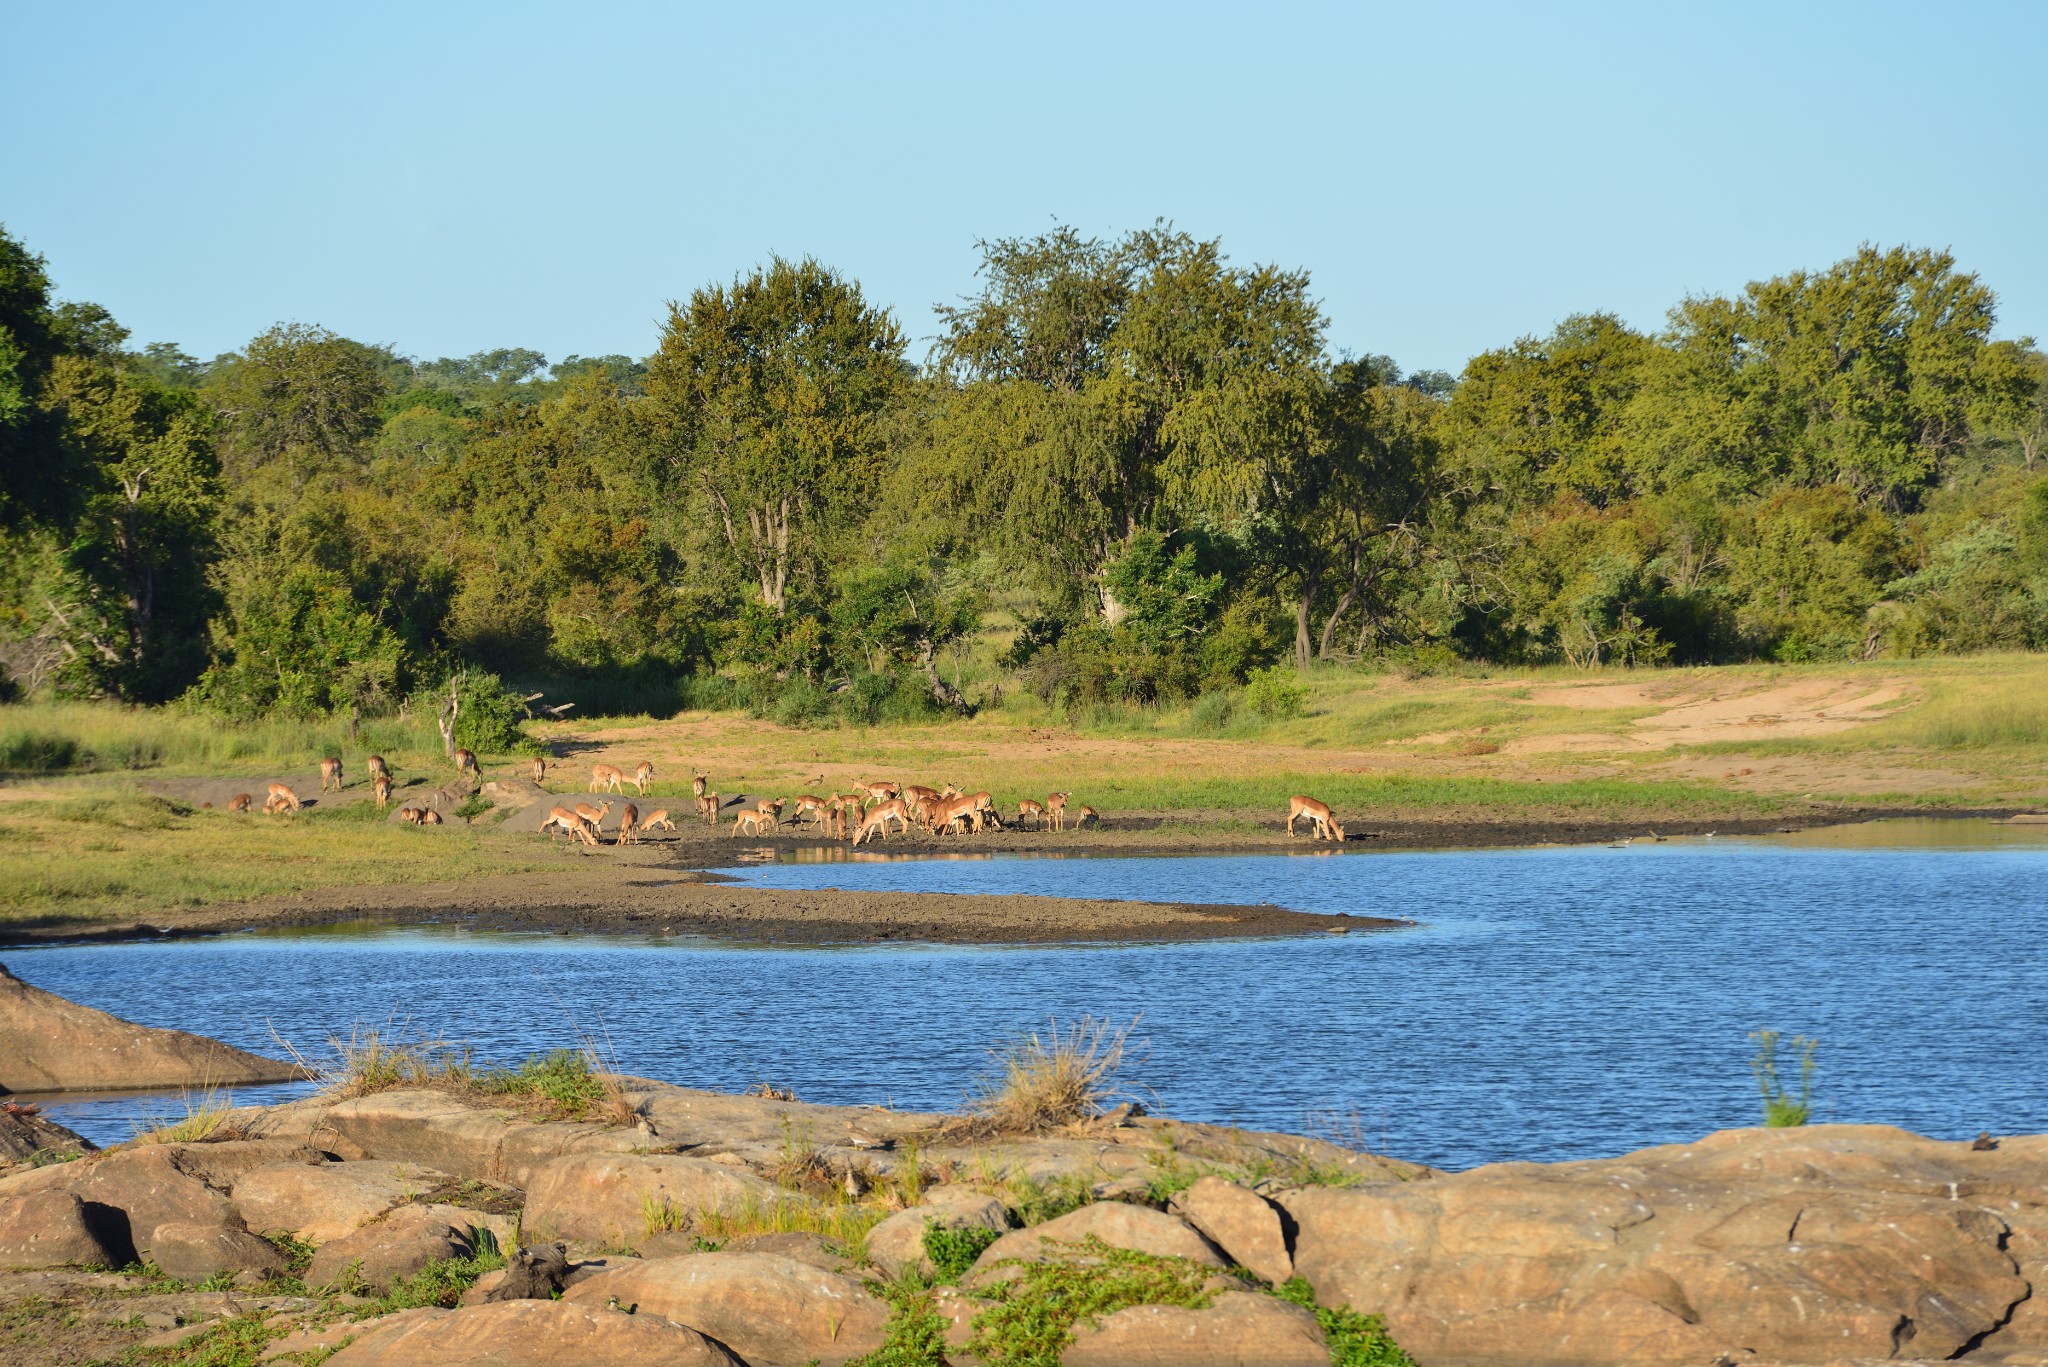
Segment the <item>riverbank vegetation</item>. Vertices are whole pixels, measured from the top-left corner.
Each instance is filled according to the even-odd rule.
[[[1188,707],[1190,729],[1256,729],[1302,709],[1301,666],[1445,675],[1469,668],[1896,660],[2048,644],[2048,403],[2030,339],[1994,340],[1995,294],[1943,252],[1865,247],[1839,262],[1680,301],[1654,331],[1591,312],[1473,358],[1458,376],[1332,352],[1307,271],[1231,261],[1222,246],[1162,225],[1103,240],[1066,230],[983,243],[981,271],[920,353],[910,338],[932,325],[875,306],[855,279],[814,260],[777,260],[677,298],[648,356],[548,359],[518,347],[429,362],[292,323],[206,362],[160,340],[138,348],[106,309],[57,297],[42,259],[0,234],[0,672],[15,695],[179,704],[190,713],[318,734],[429,748],[443,680],[470,680],[474,714],[573,706],[574,717],[741,709],[794,726],[907,722],[1022,706],[1071,723],[1116,710]],[[90,746],[96,766],[125,767],[156,735]],[[10,751],[8,768],[65,767],[62,755]]]

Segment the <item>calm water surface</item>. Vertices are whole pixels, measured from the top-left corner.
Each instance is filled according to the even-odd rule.
[[[1314,912],[1415,917],[1420,926],[1384,933],[1236,943],[1008,948],[727,946],[698,941],[353,928],[148,945],[78,946],[8,952],[7,965],[27,981],[141,1022],[197,1030],[274,1053],[273,1032],[312,1053],[356,1023],[408,1022],[502,1060],[561,1045],[600,1019],[625,1070],[688,1084],[737,1089],[764,1078],[818,1101],[949,1107],[986,1065],[989,1044],[1054,1015],[1141,1016],[1150,1047],[1134,1079],[1172,1115],[1292,1130],[1331,1114],[1385,1151],[1439,1165],[1598,1156],[1756,1120],[1747,1033],[1765,1025],[1818,1038],[1817,1118],[1891,1123],[1947,1138],[2048,1129],[2048,1081],[2039,1044],[2048,1021],[2048,830],[1965,823],[1897,823],[1800,837],[1495,851],[1163,858],[903,860],[763,865],[738,874],[756,886],[1023,892],[1224,902],[1270,901]],[[178,1102],[125,1097],[55,1102],[52,1113],[102,1142],[126,1137],[137,1115],[179,1111]]]

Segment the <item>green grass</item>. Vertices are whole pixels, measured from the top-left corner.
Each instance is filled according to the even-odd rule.
[[[183,707],[144,708],[91,702],[35,702],[0,706],[0,774],[12,776],[166,769],[211,773],[239,773],[283,765],[314,766],[323,755],[358,757],[375,752],[404,767],[447,767],[437,728],[429,718],[363,720],[353,737],[345,720],[233,722]]]
[[[0,925],[32,927],[122,919],[319,888],[462,879],[551,868],[548,851],[468,827],[453,827],[428,840],[377,820],[316,817],[317,808],[294,819],[211,812],[97,780],[82,790],[66,784],[46,800],[0,801]]]
[[[1324,1333],[1333,1367],[1416,1367],[1414,1360],[1388,1335],[1378,1315],[1361,1314],[1346,1307],[1328,1308],[1317,1303],[1313,1290],[1305,1279],[1296,1276],[1274,1289],[1274,1294],[1314,1313]]]
[[[1057,1367],[1078,1323],[1103,1317],[1136,1305],[1169,1305],[1201,1310],[1214,1303],[1209,1271],[1187,1260],[1116,1248],[1091,1235],[1076,1244],[1048,1243],[1046,1261],[1006,1260],[1000,1265],[1016,1269],[1015,1279],[990,1285],[974,1293],[985,1305],[974,1317],[968,1351],[990,1367]]]
[[[1686,815],[1711,816],[1767,816],[1783,808],[1782,801],[1696,782],[1616,778],[1502,779],[1474,775],[1358,774],[1296,771],[1243,777],[1173,774],[1093,778],[1075,798],[1107,810],[1266,810],[1284,814],[1291,795],[1309,791],[1329,803],[1347,820],[1442,814],[1461,809],[1496,814],[1552,814],[1591,818]]]

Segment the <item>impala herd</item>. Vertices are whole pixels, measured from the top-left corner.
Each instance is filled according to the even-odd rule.
[[[764,800],[735,813],[731,835],[773,833],[781,829],[785,810],[792,826],[800,830],[808,823],[817,832],[858,846],[871,838],[886,842],[892,827],[907,834],[914,824],[932,836],[1009,828],[988,792],[967,793],[951,782],[940,787],[878,781],[852,784],[849,792]],[[593,764],[588,792],[621,795],[616,844],[636,843],[647,831],[678,829],[666,807],[646,812],[622,794],[627,783],[644,799],[654,778],[655,766],[643,760],[631,773],[608,763]],[[538,830],[595,847],[602,842],[602,826],[614,804],[607,798],[594,806],[586,802],[552,806]],[[1069,794],[1053,791],[1044,802],[1022,798],[1013,819],[1018,828],[1065,830],[1070,822],[1077,829],[1101,824],[1096,809],[1082,804],[1068,816]],[[1308,796],[1292,796],[1285,829],[1292,835],[1298,821],[1306,821],[1312,839],[1343,842],[1347,835],[1327,804]],[[696,818],[714,827],[720,819],[722,797],[709,789],[708,774],[698,773],[691,779]],[[303,804],[288,784],[270,783],[262,810],[266,814],[298,812]],[[385,759],[373,753],[366,761],[378,807],[388,806],[393,784]],[[443,817],[431,805],[405,805],[398,814],[405,823],[425,826],[443,825]],[[321,792],[344,787],[343,759],[331,756],[321,761]],[[481,777],[476,755],[465,748],[452,753],[459,776]],[[231,812],[248,812],[252,795],[240,792],[227,805]],[[538,786],[547,775],[545,758],[532,759],[532,780]]]

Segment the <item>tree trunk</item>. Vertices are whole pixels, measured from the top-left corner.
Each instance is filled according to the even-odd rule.
[[[445,754],[452,762],[454,755],[454,726],[460,707],[456,676],[451,675],[449,682],[449,694],[437,717],[437,724],[443,741]]]
[[[1313,645],[1309,624],[1313,603],[1323,576],[1323,570],[1319,567],[1304,575],[1295,615],[1296,621],[1295,655],[1298,668],[1305,669],[1311,664]]]

